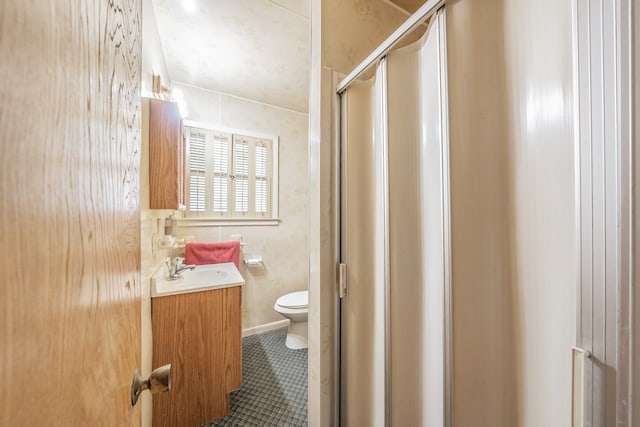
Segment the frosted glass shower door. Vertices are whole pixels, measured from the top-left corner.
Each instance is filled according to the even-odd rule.
[[[348,124],[342,129],[343,139],[349,141],[343,148],[343,162],[346,161],[342,195],[344,234],[342,245],[346,252],[347,269],[349,287],[347,296],[343,298],[341,306],[342,368],[341,391],[343,406],[341,413],[342,425],[384,426],[385,409],[385,267],[384,199],[380,189],[383,185],[382,162],[383,136],[382,121],[375,119],[381,114],[383,86],[375,82],[382,82],[384,68],[379,68],[374,79],[364,82],[355,82],[343,99],[343,112],[347,112]]]
[[[341,302],[341,426],[445,426],[448,421],[448,385],[449,222],[448,143],[444,14],[443,10],[433,17],[425,35],[415,43],[391,52],[379,64],[374,77],[369,80],[355,82],[341,95],[342,204],[341,261],[347,265],[348,292]]]

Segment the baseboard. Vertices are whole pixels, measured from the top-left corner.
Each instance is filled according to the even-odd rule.
[[[242,330],[242,336],[244,337],[248,336],[281,328],[286,327],[290,324],[288,319],[283,319],[283,320],[256,326],[248,328]]]

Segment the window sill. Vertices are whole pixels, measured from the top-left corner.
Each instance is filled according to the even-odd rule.
[[[192,217],[183,218],[177,219],[177,226],[182,227],[197,227],[220,226],[278,226],[281,220],[278,218],[267,218],[263,219],[259,218],[214,218]]]

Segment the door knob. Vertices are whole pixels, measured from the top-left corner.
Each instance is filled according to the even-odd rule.
[[[136,404],[139,397],[143,390],[148,390],[153,394],[169,391],[171,389],[172,377],[172,364],[168,364],[153,370],[148,378],[143,378],[139,369],[135,370],[132,382],[131,393],[131,402],[133,407]]]

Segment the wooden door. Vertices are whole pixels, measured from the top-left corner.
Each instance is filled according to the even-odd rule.
[[[140,360],[140,277],[139,220],[141,0],[79,1],[30,0],[1,2],[0,8],[0,141],[0,170],[2,186],[0,194],[0,267],[3,272],[0,287],[0,426],[54,425],[59,426],[127,426],[140,424],[140,410],[130,404],[131,377]]]

